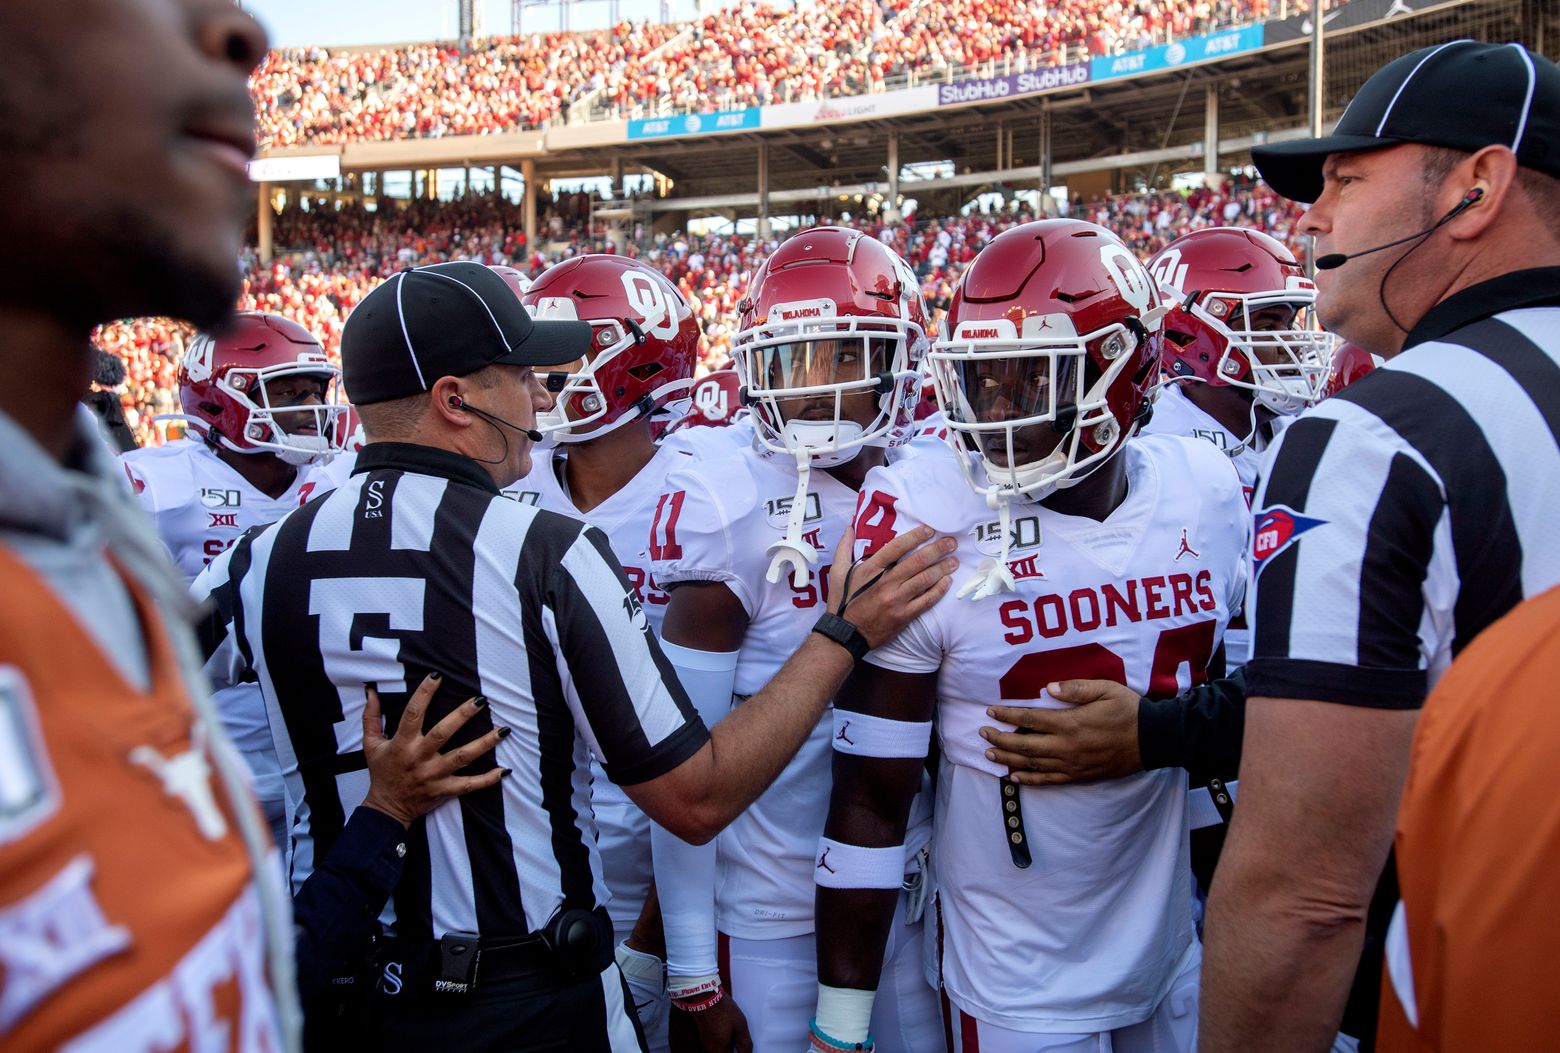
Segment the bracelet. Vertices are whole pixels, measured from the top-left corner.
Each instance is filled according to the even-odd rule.
[[[842,646],[857,662],[871,650],[871,646],[855,625],[843,618],[831,612],[825,612],[819,618],[811,630]]]
[[[845,1043],[826,1034],[818,1029],[816,1018],[809,1021],[810,1053],[873,1053],[875,1042],[869,1031],[864,1043]]]
[[[715,989],[702,997],[695,996],[687,1000],[671,999],[671,1005],[675,1008],[685,1012],[694,1013],[706,1011],[723,1001],[725,994],[723,988],[717,985]]]

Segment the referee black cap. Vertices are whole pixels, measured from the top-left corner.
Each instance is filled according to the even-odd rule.
[[[1408,143],[1450,148],[1470,152],[1495,144],[1511,147],[1520,165],[1560,179],[1560,66],[1516,43],[1497,45],[1462,39],[1418,50],[1392,61],[1369,78],[1349,104],[1331,136],[1253,147],[1252,158],[1263,179],[1285,198],[1313,203],[1322,194],[1325,157],[1335,153],[1370,150]]]
[[[341,347],[344,385],[351,403],[362,405],[424,393],[441,376],[465,376],[491,365],[546,366],[570,363],[583,358],[591,347],[592,328],[584,321],[534,320],[502,277],[485,266],[467,260],[409,269],[380,282],[351,312],[344,327]]]

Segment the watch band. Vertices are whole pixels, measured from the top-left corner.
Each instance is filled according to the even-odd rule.
[[[859,660],[871,650],[870,645],[854,624],[831,612],[827,612],[820,616],[811,631],[822,635],[843,647],[849,652],[854,660]]]

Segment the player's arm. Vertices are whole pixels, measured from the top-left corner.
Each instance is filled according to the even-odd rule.
[[[850,1049],[869,1041],[868,1029],[885,947],[906,872],[906,830],[910,810],[921,780],[930,740],[937,674],[897,672],[865,661],[856,667],[836,700],[832,795],[814,875],[817,886],[816,920],[819,997],[811,1031],[814,1050]]]
[[[674,1010],[671,1041],[676,1049],[691,1045],[718,1053],[751,1048],[745,1018],[725,994],[719,978],[715,916],[716,850],[714,842],[698,845],[687,843],[659,823],[651,823],[651,841],[655,896],[647,898],[645,912],[655,900],[666,959],[666,989]],[[687,581],[672,587],[662,628],[663,648],[705,725],[713,729],[731,711],[738,653],[749,623],[746,607],[727,584],[716,581]]]
[[[684,763],[654,779],[624,789],[647,814],[691,842],[707,840],[748,807],[768,787],[798,751],[855,664],[853,652],[815,632],[797,650],[767,686],[713,728],[708,743]],[[894,639],[905,626],[934,605],[946,591],[957,562],[950,557],[956,545],[951,538],[936,539],[931,528],[917,527],[888,543],[856,566],[848,596],[843,588],[829,599],[829,612],[849,622],[861,639],[856,650],[876,648]],[[848,529],[835,553],[837,565],[848,564],[853,536]]]

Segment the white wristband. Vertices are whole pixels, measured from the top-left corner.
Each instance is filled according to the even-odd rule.
[[[833,746],[836,752],[853,755],[890,759],[894,758],[921,759],[927,755],[933,722],[909,722],[874,716],[835,708]]]
[[[823,836],[819,841],[817,861],[814,870],[815,884],[825,888],[899,890],[904,886],[906,851],[904,844],[883,848],[870,848],[842,843]]]

